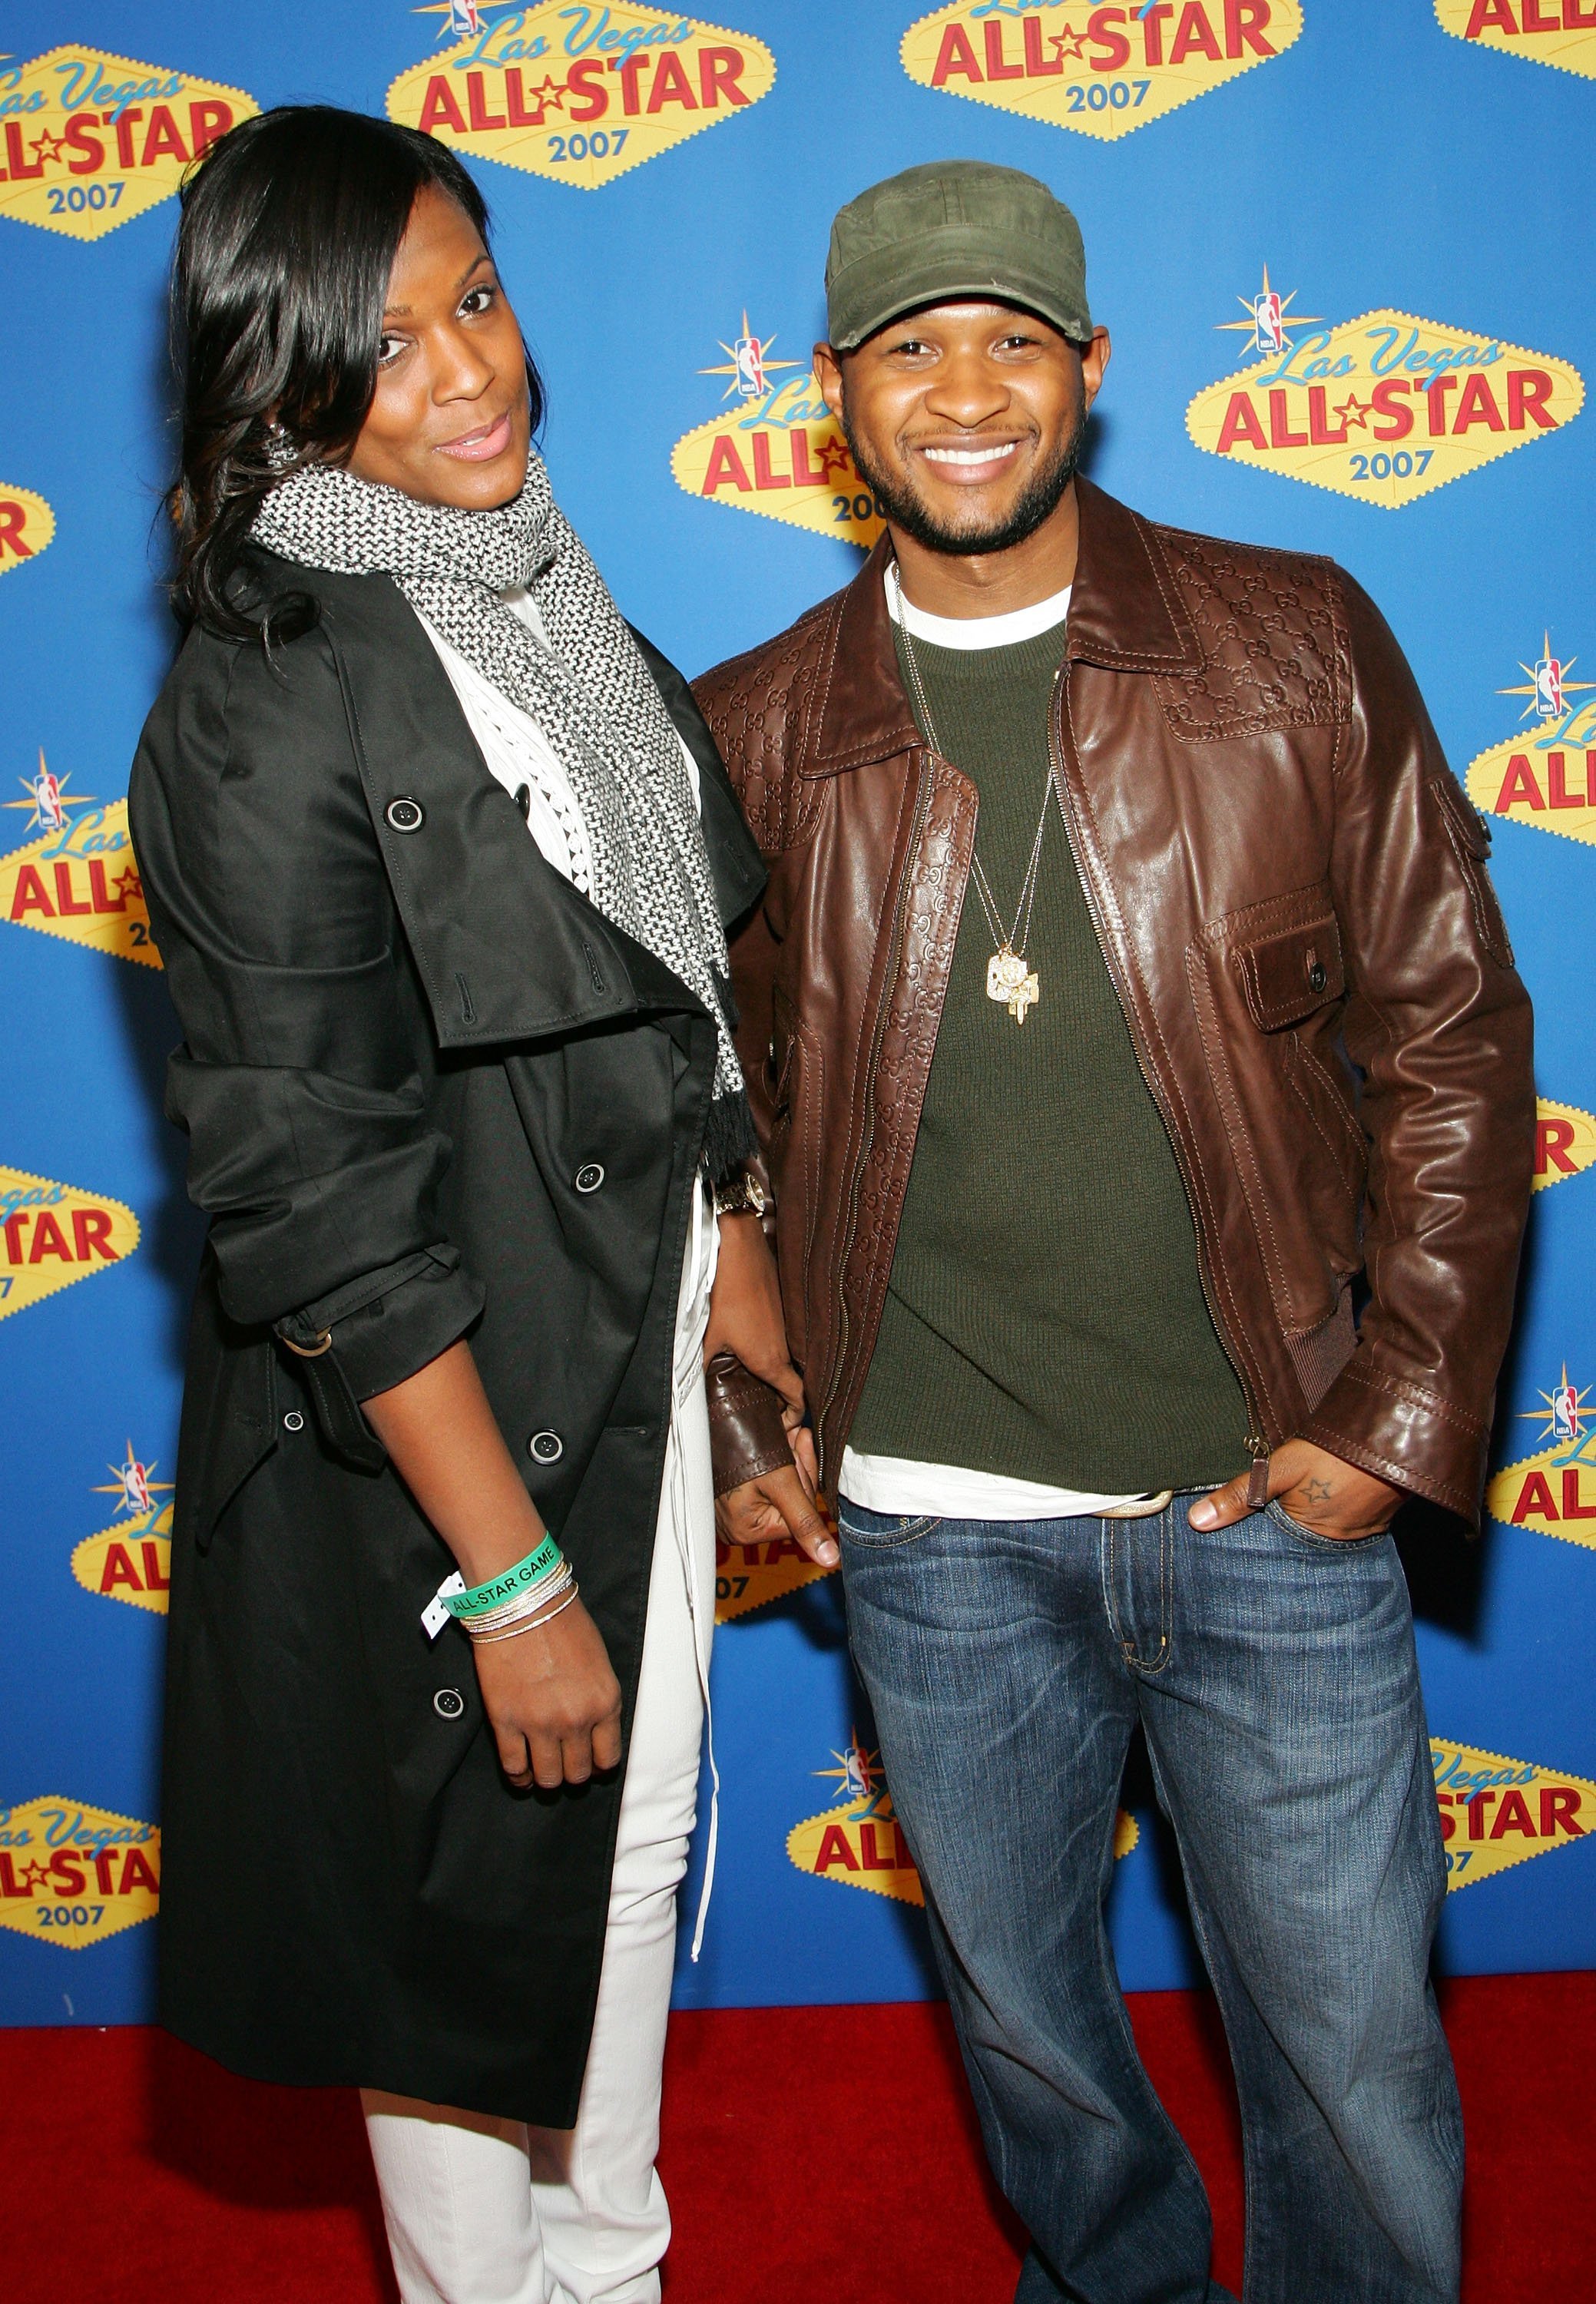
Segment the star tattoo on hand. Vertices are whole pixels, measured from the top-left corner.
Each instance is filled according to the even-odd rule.
[[[1333,1492],[1332,1483],[1321,1478],[1312,1478],[1303,1484],[1303,1495],[1311,1503],[1320,1504],[1329,1501]]]

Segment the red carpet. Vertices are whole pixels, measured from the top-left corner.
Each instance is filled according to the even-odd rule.
[[[668,2304],[1008,2304],[1018,2240],[985,2178],[944,2009],[906,2005],[687,2013],[673,2020],[662,2166],[677,2223],[666,2279]],[[247,2084],[149,2030],[0,2030],[0,2155],[4,2296],[112,2304],[393,2304],[377,2207],[352,2096]],[[1596,1974],[1459,1980],[1442,1997],[1468,2118],[1471,2174],[1464,2295],[1470,2304],[1575,2304],[1596,2294],[1590,2240],[1596,2200],[1589,2075],[1596,2051]],[[1242,2188],[1233,2099],[1210,2001],[1193,1994],[1133,1995],[1135,2032],[1153,2078],[1203,2169],[1216,2213],[1216,2274],[1240,2292]]]

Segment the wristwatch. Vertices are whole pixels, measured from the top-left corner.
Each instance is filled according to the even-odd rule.
[[[714,1207],[717,1216],[748,1213],[762,1217],[768,1203],[768,1195],[754,1176],[745,1170],[715,1186]]]

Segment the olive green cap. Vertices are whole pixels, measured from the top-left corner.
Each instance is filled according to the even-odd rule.
[[[829,341],[837,351],[850,351],[902,313],[955,296],[977,296],[1018,306],[1042,316],[1074,342],[1085,342],[1093,331],[1086,296],[1084,250],[1077,219],[1044,182],[1019,171],[979,161],[955,160],[919,165],[869,188],[841,209],[833,224],[826,272]]]

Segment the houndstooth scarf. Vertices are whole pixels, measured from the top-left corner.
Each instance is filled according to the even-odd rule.
[[[700,824],[676,730],[642,656],[587,551],[554,501],[545,463],[532,453],[523,489],[511,504],[485,512],[426,504],[333,467],[307,467],[272,488],[254,522],[253,536],[269,549],[312,567],[344,573],[386,572],[450,643],[540,726],[566,774],[584,817],[592,861],[594,902],[611,921],[642,944],[698,995],[717,1024],[718,1048],[707,1157],[717,1177],[750,1154],[754,1139],[731,1032],[727,954]],[[547,649],[497,595],[515,585],[531,589],[550,643]]]

